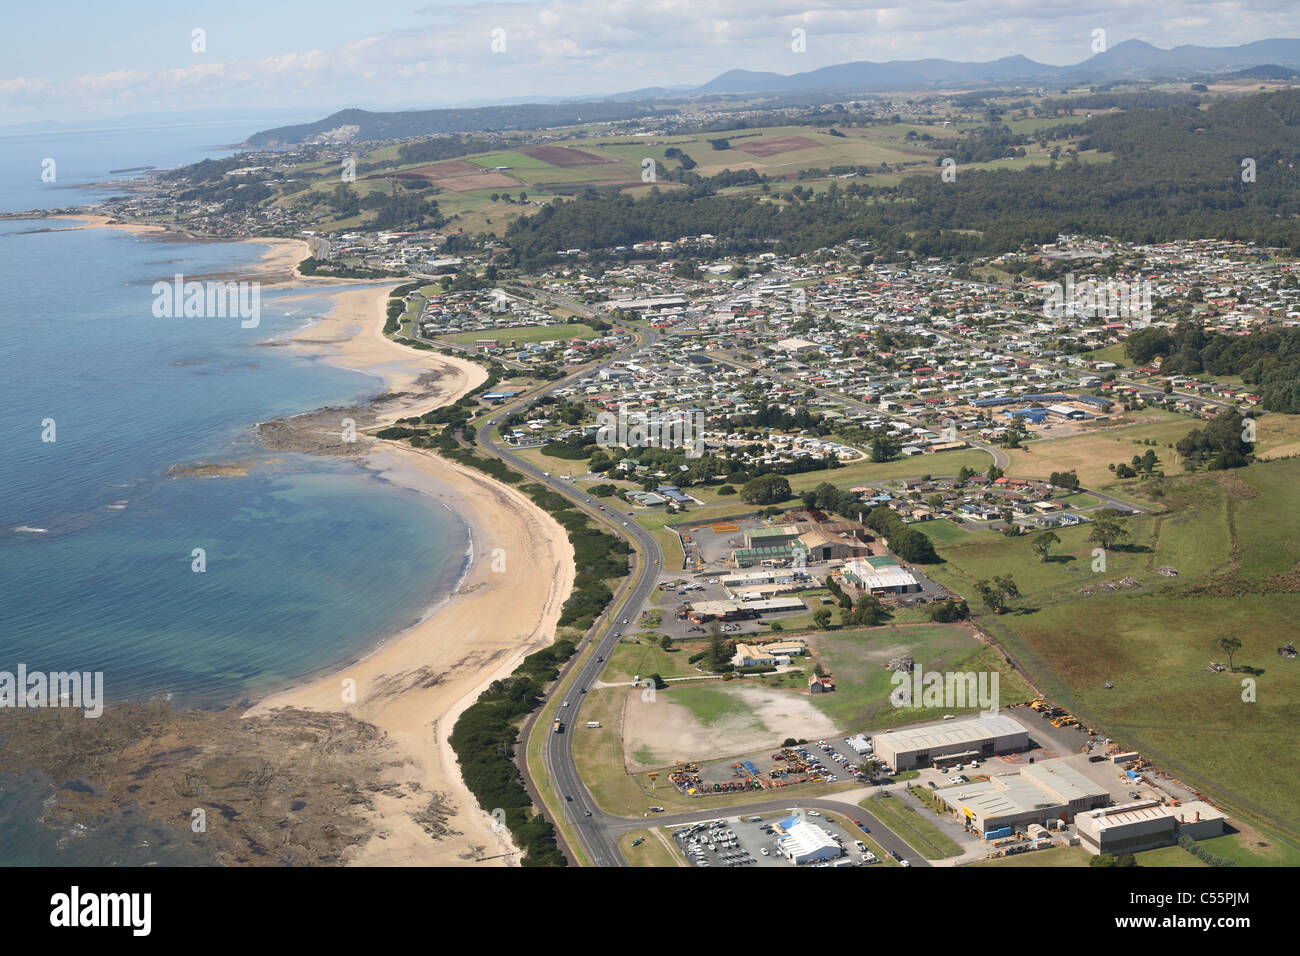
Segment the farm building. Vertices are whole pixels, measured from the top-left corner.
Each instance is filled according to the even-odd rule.
[[[763,649],[775,655],[787,657],[798,656],[802,656],[807,654],[807,647],[802,641],[779,641],[765,645]]]
[[[883,733],[874,736],[873,743],[878,758],[897,772],[927,766],[936,760],[950,760],[968,758],[984,759],[998,754],[1024,751],[1029,745],[1029,733],[1019,722],[1008,716],[996,715]]]
[[[735,667],[739,668],[760,667],[774,667],[777,663],[777,656],[766,648],[742,643],[738,643],[732,661]]]
[[[1115,855],[1136,852],[1173,844],[1184,834],[1198,840],[1224,834],[1225,817],[1222,812],[1202,801],[1191,801],[1177,806],[1162,804],[1155,800],[1146,800],[1078,814],[1075,821],[1081,845],[1094,855],[1104,853]]]

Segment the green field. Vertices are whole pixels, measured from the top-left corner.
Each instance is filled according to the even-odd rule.
[[[512,151],[465,157],[466,161],[484,168],[507,166],[513,169],[535,169],[552,168],[550,164],[522,153]]]
[[[657,830],[646,829],[627,833],[619,837],[618,844],[623,855],[632,867],[671,867],[688,865],[683,855],[677,850],[671,838]],[[638,839],[642,841],[638,846],[632,846]]]
[[[1044,691],[1093,726],[1144,755],[1262,831],[1266,842],[1281,841],[1300,849],[1300,800],[1290,782],[1300,775],[1300,756],[1290,740],[1300,709],[1300,662],[1280,657],[1275,649],[1295,639],[1295,621],[1300,618],[1300,511],[1291,504],[1300,475],[1300,460],[1259,463],[1236,471],[1180,476],[1170,481],[1161,502],[1164,513],[1125,519],[1132,536],[1125,549],[1108,553],[1105,572],[1094,572],[1087,527],[1061,530],[1054,561],[1040,562],[1029,551],[1030,540],[987,535],[940,549],[947,563],[932,570],[935,577],[961,594],[972,594],[975,580],[1011,573],[1022,593],[1008,614],[992,615],[972,601],[981,626],[1013,654]],[[1227,659],[1213,642],[1226,633],[1244,645],[1235,655],[1236,674],[1207,672],[1207,663]],[[1113,592],[1098,591],[1097,582],[1132,575],[1142,586]],[[1155,573],[1159,566],[1175,567],[1180,575],[1170,580]]]
[[[1150,420],[1149,423],[1103,428],[1067,438],[1038,440],[1021,449],[1009,451],[1011,461],[1007,473],[1022,477],[1048,478],[1053,471],[1076,471],[1084,487],[1110,491],[1122,497],[1131,491],[1140,492],[1143,483],[1138,479],[1117,480],[1107,465],[1129,462],[1134,455],[1142,456],[1150,447],[1161,460],[1157,468],[1171,475],[1181,472],[1172,446],[1193,429],[1204,424],[1195,419],[1158,409],[1144,409],[1139,412],[1127,414],[1125,420]],[[1154,446],[1141,444],[1144,440],[1156,442]]]
[[[946,545],[969,540],[974,533],[966,529],[954,521],[946,519],[937,519],[911,525],[917,530],[921,531],[934,542],[937,546]]]
[[[974,469],[981,473],[987,470],[991,462],[991,455],[978,449],[963,449],[948,452],[917,456],[881,463],[867,461],[849,464],[837,469],[807,472],[789,476],[789,482],[796,495],[825,481],[844,488],[870,481],[877,481],[894,478],[917,477],[924,475],[956,475],[963,466]]]
[[[720,681],[706,683],[675,686],[672,691],[671,702],[685,707],[704,726],[712,726],[724,720],[743,715],[747,717],[752,728],[767,730],[761,715],[756,712],[737,694]]]
[[[1066,846],[1026,852],[989,860],[982,860],[964,864],[969,867],[1009,867],[1013,868],[1028,867],[1089,867],[1092,855],[1081,846]]]
[[[699,672],[688,661],[691,652],[677,649],[665,651],[655,643],[648,642],[634,643],[625,640],[621,642],[607,659],[605,668],[600,679],[607,682],[631,681],[634,676],[644,676],[656,673],[665,678],[699,676]]]
[[[955,624],[925,624],[899,627],[890,626],[804,634],[820,663],[835,676],[836,692],[809,698],[845,732],[871,730],[935,719],[948,711],[957,714],[975,713],[979,706],[945,709],[937,715],[931,707],[894,708],[888,697],[897,686],[884,666],[890,658],[909,654],[923,671],[999,673],[1000,706],[1030,699],[1034,696],[996,651],[975,641],[970,630]]]

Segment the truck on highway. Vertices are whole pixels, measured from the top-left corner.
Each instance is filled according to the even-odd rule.
[[[562,733],[564,728],[563,722],[557,717],[553,723],[553,733]]]

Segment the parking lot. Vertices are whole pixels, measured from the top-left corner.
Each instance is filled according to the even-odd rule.
[[[787,819],[797,811],[792,810],[740,818],[728,818],[676,828],[670,832],[677,846],[692,865],[703,868],[717,867],[774,866],[788,867],[794,865],[776,852],[780,821]],[[815,810],[800,811],[808,821],[826,829],[846,851],[845,858],[855,866],[881,861],[870,851],[859,849],[856,837]],[[803,864],[813,866],[828,864]]]

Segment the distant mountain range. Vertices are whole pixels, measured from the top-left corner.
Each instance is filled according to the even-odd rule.
[[[1164,51],[1141,40],[1128,40],[1072,66],[1056,66],[1040,63],[1023,56],[1012,56],[989,62],[963,62],[939,59],[878,62],[862,61],[836,65],[794,75],[738,70],[729,71],[695,89],[694,93],[741,93],[807,90],[846,90],[878,92],[952,85],[985,85],[1012,82],[1094,82],[1167,78],[1190,74],[1201,75],[1271,65],[1300,67],[1300,39],[1268,39],[1234,47],[1215,48],[1186,45]]]
[[[1070,85],[1180,78],[1194,80],[1226,75],[1235,79],[1293,79],[1300,67],[1300,39],[1265,39],[1234,47],[1179,46],[1165,51],[1141,40],[1127,40],[1072,66],[1052,66],[1018,55],[987,62],[961,62],[938,58],[877,63],[866,61],[839,64],[793,75],[733,69],[696,88],[647,88],[583,102],[534,102],[511,105],[391,112],[346,109],[316,122],[266,130],[249,137],[245,146],[293,145],[311,141],[349,142],[462,132],[467,133],[571,125],[585,121],[613,121],[650,117],[656,112],[649,102],[738,94],[878,93],[951,87],[976,88],[1008,84]]]

